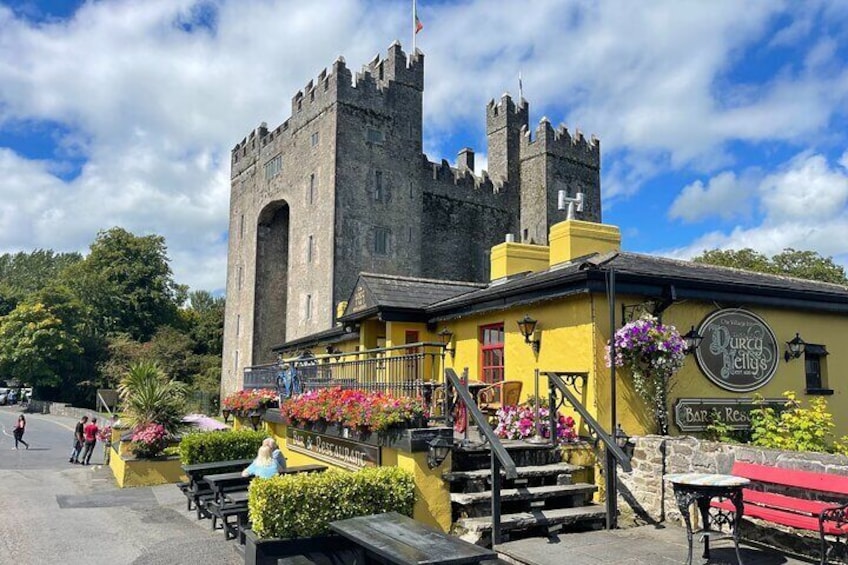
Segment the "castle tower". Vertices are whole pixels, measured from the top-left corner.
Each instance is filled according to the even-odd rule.
[[[566,219],[567,210],[557,210],[557,195],[560,190],[564,190],[569,198],[579,193],[584,193],[584,211],[576,215],[577,219],[601,223],[600,178],[600,145],[597,139],[586,140],[579,130],[572,136],[564,126],[554,130],[547,118],[542,118],[538,126],[532,134],[526,127],[522,132],[520,147],[520,241],[527,243],[547,244],[549,227]]]
[[[487,106],[489,173],[474,175],[474,151],[463,148],[454,168],[445,160],[432,163],[422,151],[424,55],[419,51],[407,56],[397,41],[390,46],[385,57],[377,56],[354,75],[341,57],[291,98],[291,116],[272,130],[262,123],[232,149],[228,263],[221,394],[242,388],[244,367],[274,362],[273,347],[332,328],[336,322],[336,304],[348,299],[360,271],[480,282],[489,280],[489,250],[507,234],[528,230],[524,240],[545,243],[548,227],[565,217],[556,211],[556,189],[586,193],[587,211],[580,219],[600,220],[599,145],[541,126],[533,139],[528,133],[528,104],[523,100],[516,106],[508,95]]]

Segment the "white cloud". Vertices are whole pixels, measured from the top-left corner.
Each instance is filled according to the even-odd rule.
[[[848,207],[848,171],[845,166],[845,154],[841,159],[839,167],[831,167],[822,155],[804,153],[787,162],[779,172],[764,177],[759,183],[757,191],[763,218],[757,226],[737,226],[728,232],[714,231],[704,234],[685,247],[658,252],[672,257],[689,258],[709,249],[731,249],[752,248],[767,255],[773,255],[787,247],[816,251],[825,256],[832,256],[844,261],[848,256]]]
[[[750,212],[750,201],[754,185],[750,182],[750,178],[737,178],[736,174],[730,171],[725,171],[711,178],[706,186],[700,179],[686,186],[672,204],[668,214],[670,218],[693,222],[712,216],[717,216],[726,220],[747,216]]]
[[[409,5],[402,3],[337,0],[308,3],[285,0],[146,0],[85,2],[70,20],[34,23],[0,7],[0,128],[24,127],[27,123],[59,123],[64,132],[55,162],[33,161],[7,151],[0,154],[0,251],[48,247],[60,250],[85,248],[98,229],[118,225],[143,233],[155,232],[166,236],[178,279],[196,288],[220,289],[224,286],[228,195],[229,149],[263,120],[273,127],[290,115],[290,97],[342,53],[354,69],[400,37],[408,49]],[[532,122],[543,114],[600,136],[605,162],[603,192],[606,203],[637,192],[641,184],[663,171],[691,168],[710,173],[734,164],[726,145],[731,140],[801,143],[822,132],[848,102],[848,69],[835,63],[841,38],[823,33],[804,59],[755,84],[733,84],[725,76],[745,48],[754,44],[796,45],[810,36],[817,9],[828,10],[829,21],[838,22],[847,15],[823,4],[803,8],[778,37],[762,37],[777,15],[787,16],[784,2],[721,3],[656,0],[649,11],[638,3],[526,0],[518,11],[506,3],[474,0],[456,3],[424,3],[418,7],[426,28],[417,38],[426,55],[425,130],[429,158],[455,160],[457,150],[445,137],[462,129],[482,139],[485,103],[505,91],[516,92],[518,71],[522,72],[525,95],[532,103]],[[681,196],[681,208],[689,199],[707,211],[718,196],[733,197],[718,179]],[[86,159],[80,175],[68,183],[50,174],[67,167],[64,158],[81,155]],[[762,202],[777,216],[788,198],[776,183]],[[186,32],[180,24],[196,24],[209,9],[215,12],[213,28]],[[698,219],[690,204],[671,215],[688,220]],[[483,169],[487,148],[477,146],[477,169]]]

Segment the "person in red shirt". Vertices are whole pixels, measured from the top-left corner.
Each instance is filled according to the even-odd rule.
[[[82,458],[82,465],[89,465],[92,453],[96,444],[99,431],[99,428],[96,423],[98,419],[95,417],[87,424],[84,427],[83,433],[85,442],[85,446]]]

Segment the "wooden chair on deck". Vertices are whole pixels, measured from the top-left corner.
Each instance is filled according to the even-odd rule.
[[[480,390],[478,394],[478,404],[481,411],[486,414],[490,421],[495,417],[498,410],[505,406],[514,406],[519,404],[523,384],[522,381],[510,380],[504,380],[489,386]]]

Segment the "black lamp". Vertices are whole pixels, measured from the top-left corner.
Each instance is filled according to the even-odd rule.
[[[452,450],[453,444],[451,440],[445,437],[437,436],[428,443],[428,448],[427,463],[429,468],[433,469],[441,465]]]
[[[437,334],[444,345],[444,350],[452,356],[453,356],[455,352],[455,348],[450,346],[453,338],[453,333],[448,328],[444,328]]]
[[[525,343],[530,344],[532,346],[534,353],[538,354],[540,347],[540,339],[533,339],[537,325],[537,320],[533,319],[529,315],[525,315],[525,317],[517,322],[521,333],[525,339]]]
[[[799,333],[796,332],[796,336],[791,340],[786,343],[787,347],[784,357],[786,362],[788,362],[792,359],[797,359],[804,353],[806,344],[804,340],[800,338]]]
[[[249,420],[255,432],[258,428],[262,420],[261,414],[257,411],[253,409],[248,415]]]
[[[632,457],[633,446],[630,442],[630,437],[622,428],[620,423],[617,423],[613,438],[616,444],[628,457]]]
[[[231,414],[231,410],[229,409],[225,408],[223,409],[222,410],[222,414],[224,421],[224,423],[228,423]]]
[[[695,329],[694,325],[692,325],[690,331],[681,337],[683,337],[685,344],[685,353],[687,354],[694,353],[697,349],[703,340],[703,336]]]

